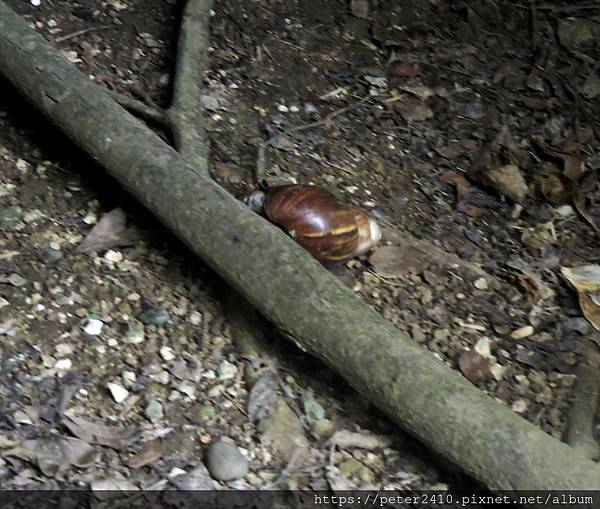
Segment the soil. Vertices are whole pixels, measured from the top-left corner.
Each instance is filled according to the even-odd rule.
[[[557,1],[531,8],[527,2],[316,0],[246,2],[218,1],[211,22],[210,69],[205,79],[206,117],[213,177],[240,199],[253,189],[258,142],[282,132],[268,152],[267,177],[270,183],[295,182],[320,185],[377,218],[384,230],[384,243],[398,249],[363,256],[331,270],[394,324],[490,394],[558,439],[563,435],[585,340],[598,340],[593,326],[583,318],[576,292],[562,279],[561,268],[596,263],[599,254],[595,218],[598,187],[592,177],[600,166],[600,88],[598,73],[600,8]],[[230,325],[216,291],[219,280],[113,182],[8,87],[0,82],[0,349],[2,355],[0,443],[0,484],[4,487],[86,487],[107,479],[140,488],[160,486],[203,462],[208,445],[227,435],[249,460],[249,474],[228,487],[266,487],[275,481],[293,487],[362,487],[411,489],[473,485],[435,455],[398,430],[330,372],[291,346],[280,347],[278,369],[292,408],[306,426],[311,455],[293,470],[261,441],[260,431],[248,418],[244,360],[232,345]],[[97,84],[163,107],[168,105],[180,8],[174,0],[42,0],[38,7],[22,1],[6,0]],[[85,254],[75,251],[99,218],[118,207],[135,233],[128,245]],[[43,463],[43,445],[71,435],[99,453],[90,464],[62,459],[58,466]],[[64,424],[73,416],[136,435],[111,448]],[[330,454],[329,438],[334,429],[389,436],[392,443],[378,448],[340,447]],[[131,457],[158,437],[162,450],[150,464],[132,466]],[[321,120],[369,95],[369,99],[315,127],[285,134],[289,127]],[[491,173],[512,163],[521,177],[493,179]],[[307,394],[313,394],[324,415],[310,416]],[[128,391],[123,402],[110,390],[111,383]],[[511,141],[492,143],[504,129]]]

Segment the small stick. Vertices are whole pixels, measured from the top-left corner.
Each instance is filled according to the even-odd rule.
[[[54,43],[60,43],[80,36],[90,32],[95,31],[101,30],[109,28],[108,26],[100,26],[98,27],[91,27],[79,30],[74,32],[54,39]]]
[[[105,90],[115,101],[128,110],[148,120],[152,120],[165,126],[167,119],[166,112],[161,108],[147,104],[141,101],[115,91],[109,90]]]

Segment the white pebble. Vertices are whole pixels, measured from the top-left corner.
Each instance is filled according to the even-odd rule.
[[[534,328],[530,325],[526,325],[528,326],[525,326],[515,330],[510,334],[511,338],[516,339],[522,339],[527,337],[534,333]]]
[[[122,261],[123,259],[123,254],[119,251],[112,250],[108,250],[104,255],[104,259],[110,262],[114,263],[118,263]]]
[[[162,358],[166,361],[172,361],[175,357],[175,353],[174,355],[173,349],[167,346],[163,346],[160,350],[160,354]]]
[[[41,0],[30,0],[31,5],[35,7],[37,7],[41,5]]]
[[[193,311],[190,315],[189,317],[189,321],[191,324],[196,326],[201,324],[202,322],[202,315],[201,313],[197,311]]]
[[[90,211],[82,219],[84,223],[89,225],[93,225],[97,223],[97,216],[95,212]]]
[[[237,367],[233,364],[225,360],[224,360],[219,367],[218,370],[219,380],[225,380],[234,378],[237,372]]]
[[[101,320],[90,318],[85,323],[83,330],[86,334],[93,336],[100,335],[101,331],[104,324]]]
[[[121,377],[123,381],[123,382],[126,386],[131,387],[136,381],[136,377],[137,379],[135,372],[131,371],[124,371],[121,373]]]
[[[487,338],[482,338],[474,345],[474,350],[479,353],[482,357],[486,358],[490,358],[491,356],[490,340]]]
[[[486,279],[482,277],[478,279],[473,283],[475,288],[482,290],[484,290],[488,289],[488,283]]]
[[[126,400],[130,393],[122,386],[116,383],[110,382],[106,385],[116,403],[120,403]]]
[[[516,400],[512,405],[512,410],[518,413],[522,413],[526,411],[528,407],[527,401],[523,400]]]
[[[57,361],[54,365],[54,368],[58,370],[67,370],[71,369],[72,365],[72,361],[70,359],[66,358],[65,359],[61,359]]]

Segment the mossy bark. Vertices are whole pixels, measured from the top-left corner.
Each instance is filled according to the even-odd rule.
[[[0,1],[0,74],[114,177],[198,255],[279,328],[296,338],[299,344],[332,367],[402,427],[492,489],[600,489],[600,468],[483,393],[396,329],[278,229],[250,211],[201,172],[109,97],[104,91],[75,68],[5,4]]]

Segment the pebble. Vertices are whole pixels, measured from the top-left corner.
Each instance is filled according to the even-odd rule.
[[[21,287],[27,284],[27,280],[19,274],[15,273],[13,273],[8,276],[7,281],[12,285],[16,287]]]
[[[167,310],[163,308],[152,308],[145,311],[138,316],[138,318],[143,324],[148,325],[155,325],[159,326],[165,323],[169,320],[170,316]]]
[[[33,210],[28,211],[23,214],[22,219],[26,224],[29,224],[34,222],[44,217],[44,215],[41,211],[37,209],[33,209]]]
[[[137,377],[136,378],[136,373],[132,371],[124,371],[121,373],[121,377],[123,381],[123,382],[127,387],[131,387],[135,384]]]
[[[82,220],[85,224],[89,225],[93,225],[97,223],[97,217],[96,213],[89,211],[82,219]]]
[[[511,338],[516,340],[525,338],[533,334],[534,333],[534,329],[531,325],[527,325],[517,329],[513,331],[510,335]]]
[[[427,339],[425,334],[421,328],[417,324],[413,324],[411,328],[411,335],[414,341],[420,344],[424,343]]]
[[[474,347],[474,350],[479,353],[482,357],[486,358],[490,358],[491,356],[491,350],[490,346],[491,342],[488,338],[480,338],[482,339],[478,340]]]
[[[70,370],[72,366],[72,362],[71,359],[65,358],[67,359],[61,359],[57,361],[54,365],[54,368],[58,370]]]
[[[160,354],[163,359],[164,360],[168,362],[174,360],[175,358],[175,354],[172,348],[168,346],[164,346],[160,348]]]
[[[145,338],[145,334],[143,326],[140,324],[135,324],[129,323],[128,330],[126,335],[123,339],[124,342],[128,344],[138,344],[143,342]]]
[[[220,380],[225,380],[234,378],[236,375],[238,370],[236,366],[225,359],[221,364],[218,369],[218,375]]]
[[[210,446],[207,455],[207,459],[206,466],[211,476],[215,479],[221,481],[230,481],[244,477],[248,472],[248,460],[240,451],[236,445],[228,442],[219,441]]]
[[[475,288],[482,290],[484,290],[488,289],[488,283],[486,279],[482,277],[480,278],[479,278],[473,283]]]
[[[193,311],[190,315],[189,317],[189,321],[192,325],[197,326],[201,324],[202,322],[202,315],[201,313],[197,311]]]
[[[99,335],[104,325],[102,321],[97,319],[90,318],[84,321],[83,330],[86,334],[93,336]]]
[[[108,390],[110,391],[113,398],[115,402],[120,403],[126,400],[130,393],[124,387],[117,383],[109,382],[107,385]]]
[[[73,353],[73,349],[70,344],[64,343],[58,343],[55,348],[56,351],[58,355],[63,356],[69,355]]]
[[[55,263],[62,257],[62,253],[58,250],[51,247],[47,247],[40,252],[40,259],[44,264],[49,265]]]
[[[171,481],[178,490],[191,491],[197,491],[206,492],[206,490],[214,490],[215,487],[205,466],[203,465],[198,465],[195,469],[188,473],[184,472],[175,476],[171,477]],[[204,494],[202,499],[205,503],[209,501]]]
[[[160,420],[164,416],[164,412],[162,404],[158,400],[153,399],[147,406],[144,412],[144,414],[153,424]]]
[[[527,401],[523,400],[516,400],[512,405],[512,410],[518,413],[522,413],[526,411],[528,407]]]
[[[119,251],[112,250],[108,250],[104,255],[104,259],[110,262],[114,263],[118,263],[122,261],[123,259],[123,254]]]
[[[497,364],[494,365],[490,367],[490,371],[496,381],[500,381],[503,377],[506,371],[507,371],[507,367],[503,365]]]

